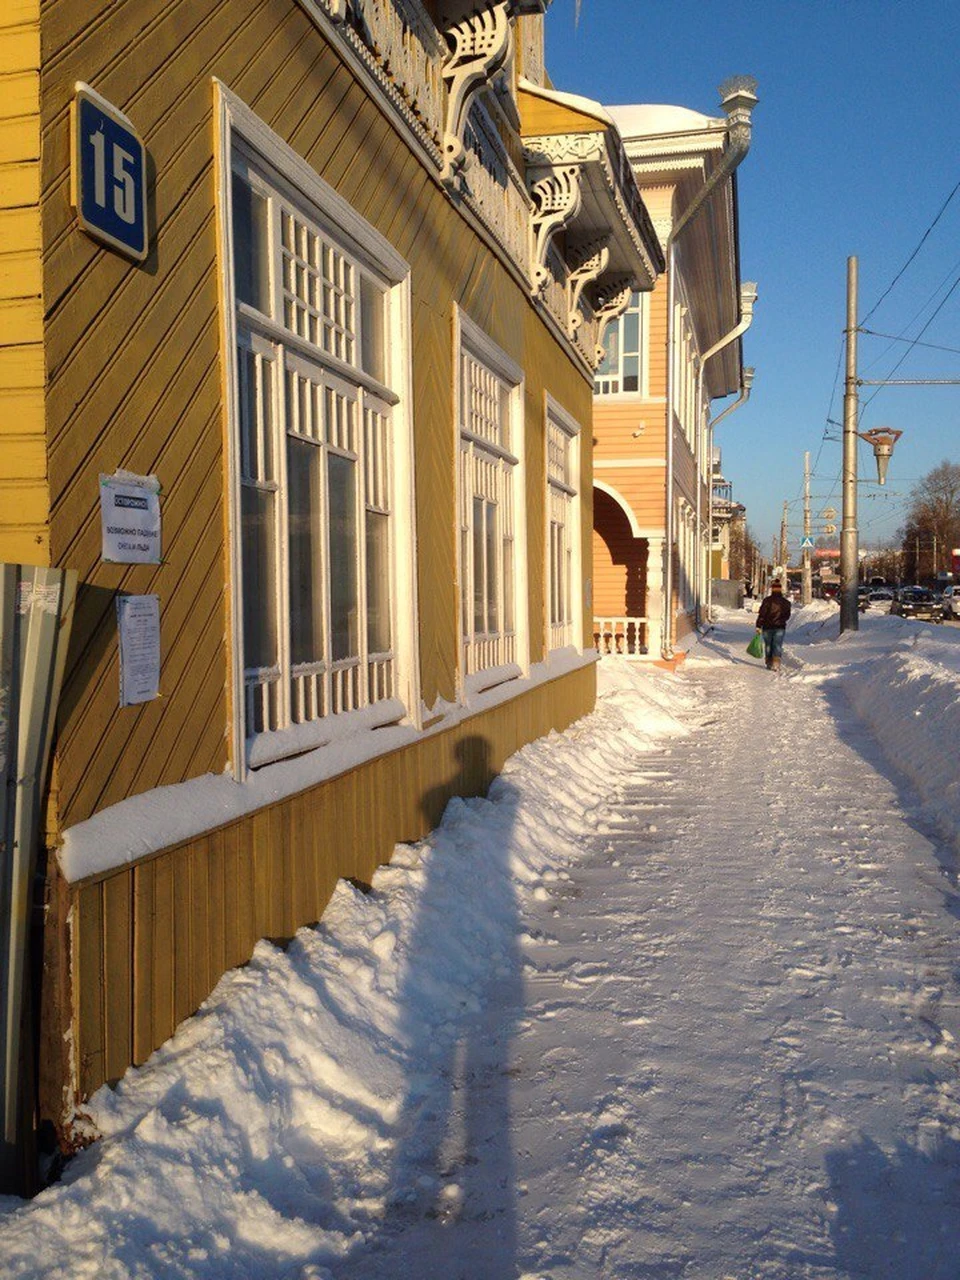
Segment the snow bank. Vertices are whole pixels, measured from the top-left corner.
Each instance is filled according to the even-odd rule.
[[[688,696],[670,675],[617,674],[605,705],[562,735],[551,734],[512,757],[486,799],[452,800],[437,831],[416,846],[398,846],[390,864],[376,872],[369,895],[341,882],[318,928],[301,930],[286,951],[261,941],[248,965],[226,975],[205,1003],[143,1067],[129,1070],[115,1091],[104,1086],[90,1101],[85,1126],[95,1144],[71,1161],[62,1180],[27,1205],[10,1200],[0,1221],[0,1256],[5,1280],[67,1276],[74,1280],[113,1280],[128,1276],[227,1280],[256,1277],[321,1280],[326,1265],[346,1255],[397,1199],[425,1193],[415,1180],[405,1193],[396,1157],[419,1109],[428,1107],[464,1019],[479,1016],[500,985],[522,982],[522,906],[566,881],[626,756],[650,748],[662,735],[686,733],[678,714]]]
[[[870,726],[885,756],[913,786],[923,801],[925,810],[943,837],[960,849],[960,771],[956,762],[960,733],[960,632],[893,618],[877,618],[875,622],[880,633],[900,635],[905,643],[894,648],[886,646],[850,670],[843,679],[843,690],[860,717]],[[869,647],[872,627],[866,628]]]

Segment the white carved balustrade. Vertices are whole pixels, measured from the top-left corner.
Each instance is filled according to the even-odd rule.
[[[465,146],[473,161],[464,175],[465,194],[492,234],[514,263],[526,273],[530,258],[532,204],[523,179],[509,159],[497,128],[482,104],[476,102],[469,116],[464,133]]]
[[[371,67],[385,88],[395,93],[419,123],[434,146],[439,147],[443,131],[444,91],[441,70],[447,51],[446,43],[430,19],[420,0],[306,0],[305,8],[314,6],[339,25],[344,38]]]
[[[621,616],[594,618],[593,623],[594,646],[600,654],[613,654],[638,657],[648,655],[647,635],[648,619],[644,617]]]

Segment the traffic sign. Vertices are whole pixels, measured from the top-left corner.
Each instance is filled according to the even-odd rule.
[[[801,549],[813,548],[814,544],[813,538],[809,536],[805,536],[801,539],[800,546]]]
[[[72,150],[71,197],[81,228],[88,234],[137,261],[142,261],[149,252],[147,220],[147,160],[145,146],[128,118],[88,85],[78,81],[71,109]]]

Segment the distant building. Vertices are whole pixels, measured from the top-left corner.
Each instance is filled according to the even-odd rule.
[[[736,167],[748,147],[750,110],[756,100],[751,81],[726,87],[724,102],[727,117],[714,118],[677,106],[628,106],[608,108],[624,138],[627,154],[663,247],[667,264],[652,293],[634,292],[625,301],[623,313],[606,329],[604,357],[595,376],[594,461],[594,629],[601,647],[670,658],[675,639],[693,627],[706,601],[708,515],[712,470],[708,424],[710,401],[744,390],[740,329],[747,326],[755,292],[740,279]]]
[[[715,580],[726,580],[731,578],[731,548],[733,540],[737,536],[742,547],[745,532],[746,510],[744,505],[734,500],[732,483],[723,477],[721,461],[721,448],[713,447],[712,497],[712,524],[710,546],[710,575]],[[739,576],[745,576],[745,567],[741,565],[737,567]]]

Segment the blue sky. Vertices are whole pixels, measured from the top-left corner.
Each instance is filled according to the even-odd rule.
[[[574,21],[575,0],[555,0],[547,15],[547,65],[555,87],[609,104],[672,103],[721,116],[717,86],[731,74],[751,74],[759,83],[752,147],[739,172],[742,277],[758,281],[759,297],[753,326],[744,339],[745,363],[758,369],[751,401],[717,428],[725,474],[748,509],[748,524],[765,551],[779,528],[785,500],[794,552],[802,530],[803,454],[811,451],[813,512],[839,503],[840,443],[823,440],[828,417],[841,420],[847,256],[859,257],[861,322],[897,274],[960,181],[960,5],[896,0],[743,1],[735,6],[683,0],[583,0],[578,27]],[[883,490],[876,485],[872,451],[861,444],[859,521],[861,545],[872,546],[896,535],[912,485],[945,459],[960,463],[960,392],[960,387],[898,388],[862,388],[861,430],[885,425],[902,431]],[[881,334],[916,336],[943,302],[920,341],[960,350],[960,285],[943,301],[960,272],[960,190],[897,285],[870,318],[867,326]],[[959,378],[960,353],[915,347],[894,373],[907,343],[860,337],[860,377]]]

